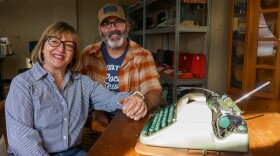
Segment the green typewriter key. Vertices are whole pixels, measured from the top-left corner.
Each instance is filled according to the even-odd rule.
[[[149,129],[149,133],[151,133],[155,132],[155,127],[157,119],[158,119],[159,113],[156,113],[156,114],[151,125]]]
[[[161,127],[163,128],[167,126],[167,121],[169,108],[167,107],[165,107],[164,110],[163,114],[163,118],[161,122]]]
[[[150,127],[154,119],[154,116],[150,116],[147,122],[144,126],[142,130],[143,133],[147,135],[150,135],[149,131],[149,127]]]
[[[169,113],[168,116],[168,120],[167,121],[168,125],[172,123],[173,122],[174,110],[174,105],[170,105]]]
[[[160,124],[163,116],[163,109],[161,109],[159,113],[159,116],[156,123],[155,130],[156,131],[160,130],[161,126],[160,128]]]

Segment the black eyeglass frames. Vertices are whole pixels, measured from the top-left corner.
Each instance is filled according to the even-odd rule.
[[[69,51],[75,51],[76,45],[76,43],[71,41],[62,41],[58,38],[53,36],[48,36],[47,38],[49,45],[53,47],[58,47],[62,42],[64,47],[64,48]]]
[[[101,23],[101,27],[108,29],[110,29],[112,26],[113,23],[115,27],[120,27],[124,26],[125,21],[123,20],[117,20],[112,22],[108,21],[105,21]]]

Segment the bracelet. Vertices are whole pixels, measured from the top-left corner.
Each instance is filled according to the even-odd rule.
[[[132,94],[130,95],[132,96],[136,94],[137,94],[141,96],[144,101],[145,97],[144,96],[141,92],[137,91]]]

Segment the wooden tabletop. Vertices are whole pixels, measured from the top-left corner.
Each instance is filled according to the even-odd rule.
[[[249,132],[249,138],[250,148],[254,156],[275,156],[280,154],[280,114],[276,112],[268,112],[264,113],[258,112],[249,112],[243,115],[245,119],[248,126]]]
[[[134,121],[129,118],[127,118],[120,110],[114,118],[110,123],[107,128],[102,134],[96,142],[91,149],[88,154],[88,156],[99,156],[106,155],[123,156],[127,155],[134,156],[141,156],[135,152],[135,145],[138,139],[138,137],[142,129],[148,118],[148,116],[147,116],[139,121]]]
[[[106,129],[91,149],[88,154],[90,156],[114,155],[115,156],[141,156],[135,150],[135,146],[138,140],[138,137],[140,133],[148,118],[148,115],[143,119],[139,121],[134,121],[128,118],[121,112],[119,112]],[[260,112],[246,112],[243,116],[246,120],[248,126],[249,132],[249,137],[250,149],[251,153],[255,156],[264,156],[262,155],[270,156],[279,155],[280,151],[280,114],[275,112],[268,112],[264,113]]]

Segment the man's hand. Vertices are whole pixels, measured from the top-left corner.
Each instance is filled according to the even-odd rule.
[[[123,104],[122,111],[128,117],[137,121],[144,117],[147,113],[147,107],[144,100],[140,95],[136,94],[134,94],[120,101],[120,103],[122,103]]]

